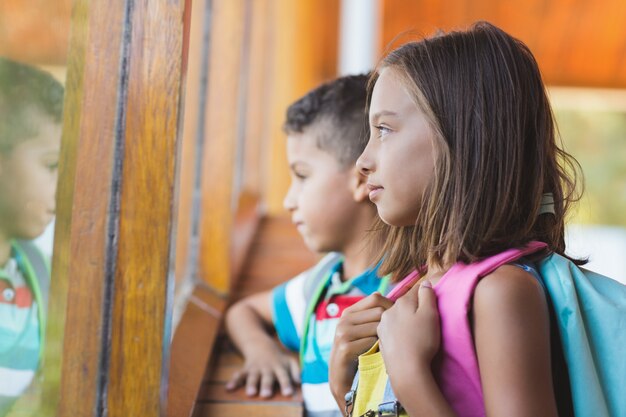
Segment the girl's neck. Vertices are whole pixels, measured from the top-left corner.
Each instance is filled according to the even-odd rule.
[[[451,265],[447,266],[439,266],[431,263],[428,267],[426,274],[421,278],[430,281],[434,285],[438,283],[438,282],[445,274],[451,267]]]

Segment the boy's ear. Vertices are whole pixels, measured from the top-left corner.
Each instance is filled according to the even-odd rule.
[[[355,167],[353,167],[351,172],[352,176],[352,187],[353,197],[355,201],[360,203],[369,199],[369,191],[367,188],[367,177],[359,172],[359,170]]]

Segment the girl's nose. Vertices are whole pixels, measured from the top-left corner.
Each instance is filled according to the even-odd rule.
[[[362,175],[367,176],[374,171],[374,165],[369,150],[370,146],[368,142],[368,144],[361,155],[360,155],[356,162],[357,169]]]

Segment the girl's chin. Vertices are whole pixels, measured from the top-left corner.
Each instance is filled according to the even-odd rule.
[[[379,209],[378,214],[382,221],[386,224],[393,227],[411,227],[415,225],[415,219],[403,218],[399,216],[395,216],[389,213],[385,213],[385,212]]]

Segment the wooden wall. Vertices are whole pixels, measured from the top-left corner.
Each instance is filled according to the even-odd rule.
[[[626,2],[622,0],[585,1],[555,0],[527,0],[514,2],[502,0],[383,0],[383,27],[382,46],[383,50],[398,34],[407,33],[399,41],[431,34],[438,28],[445,30],[465,27],[476,20],[486,20],[499,26],[528,45],[538,61],[546,82],[551,85],[566,86],[614,88],[626,88]]]

